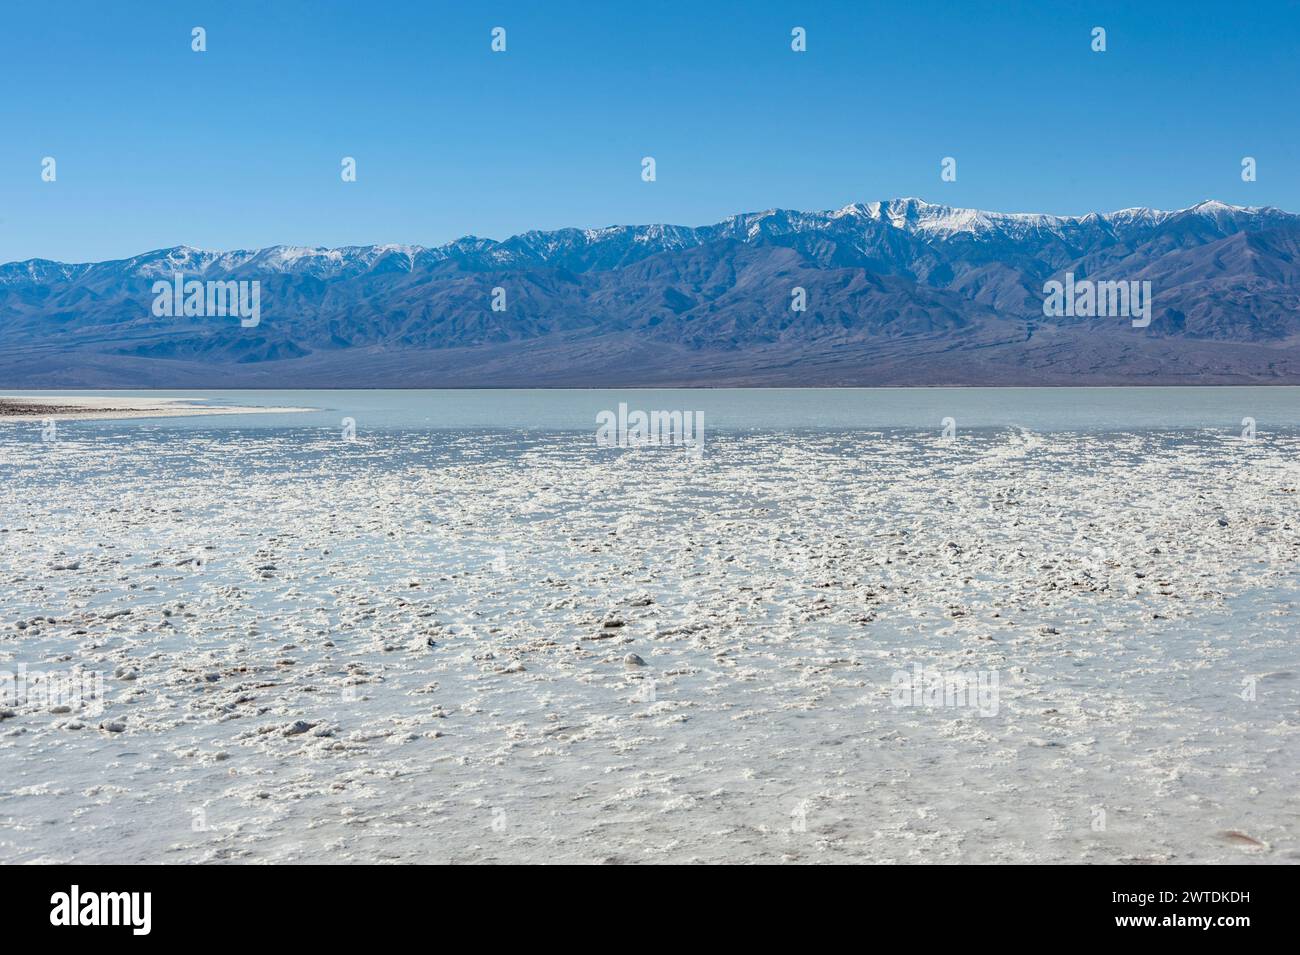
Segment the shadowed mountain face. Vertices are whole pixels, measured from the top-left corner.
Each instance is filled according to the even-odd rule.
[[[711,227],[635,226],[528,233],[500,242],[469,237],[439,248],[383,246],[318,249],[286,248],[216,253],[178,247],[114,262],[73,265],[34,259],[0,266],[0,387],[386,387],[693,385],[940,385],[1300,383],[1300,217],[1269,208],[1238,208],[1210,201],[1176,213],[1139,209],[1073,218],[964,211],[905,198],[815,214],[780,210],[732,217]],[[1126,316],[1044,316],[1044,284],[1069,272],[1078,281],[1151,282],[1151,324],[1136,328]],[[249,328],[233,316],[155,316],[153,285],[178,273],[187,280],[260,282],[260,323]],[[803,289],[807,310],[793,310],[795,289]],[[496,288],[504,289],[504,311],[492,309]]]

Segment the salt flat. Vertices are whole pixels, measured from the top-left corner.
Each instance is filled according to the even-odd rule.
[[[1294,804],[1300,758],[1297,669],[1300,436],[1280,431],[1250,442],[1213,430],[1035,433],[1013,428],[971,429],[952,442],[912,429],[714,433],[700,463],[679,449],[601,449],[584,433],[394,430],[343,441],[329,429],[149,430],[125,423],[43,444],[15,426],[0,429],[0,670],[63,671],[76,667],[104,674],[106,704],[62,711],[18,700],[0,722],[0,856],[15,862],[1093,862],[1294,862],[1300,858]],[[947,675],[998,674],[996,715],[963,706],[895,705],[893,679],[919,665]]]

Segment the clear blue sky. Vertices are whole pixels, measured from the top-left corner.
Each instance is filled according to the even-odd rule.
[[[0,38],[0,261],[39,257],[86,262],[182,244],[214,249],[391,242],[433,245],[467,234],[501,238],[527,229],[651,222],[698,224],[773,206],[815,210],[898,195],[996,210],[1074,214],[1139,205],[1176,209],[1206,198],[1300,210],[1300,4],[1283,2],[865,2],[676,2],[340,2],[336,1],[6,3]],[[344,184],[338,176],[342,156],[357,157],[358,182]],[[1242,183],[1239,163],[1246,154],[1258,159],[1258,182]],[[208,53],[190,52],[190,29],[207,28]],[[957,182],[939,181],[943,156],[958,159]],[[507,28],[507,53],[490,52],[490,30]],[[808,29],[808,52],[789,49],[794,25]],[[1089,49],[1094,25],[1108,29],[1106,54]],[[656,157],[658,181],[641,182],[640,159]],[[57,183],[40,181],[43,156],[57,159]]]

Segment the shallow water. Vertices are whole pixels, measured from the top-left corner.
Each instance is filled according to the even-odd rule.
[[[1083,393],[931,390],[920,392],[233,393],[241,403],[324,407],[317,417],[60,423],[57,442],[42,442],[35,423],[0,426],[0,670],[103,672],[106,702],[62,713],[22,700],[0,724],[0,854],[11,861],[450,861],[1295,862],[1299,692],[1296,630],[1300,431],[1293,389],[1109,389]],[[624,400],[634,407],[704,409],[709,432],[700,462],[678,448],[598,449],[591,434],[595,412]],[[919,664],[950,677],[997,674],[996,706],[897,704],[893,680]],[[940,439],[939,418],[957,418],[956,440]],[[357,419],[357,441],[341,440],[343,415]],[[1253,442],[1239,437],[1245,415],[1259,422]]]
[[[472,429],[592,432],[598,412],[616,409],[621,401],[633,408],[703,411],[709,431],[812,429],[855,430],[866,428],[940,429],[943,417],[954,417],[957,428],[1025,428],[1037,431],[1088,431],[1207,428],[1239,433],[1243,417],[1254,417],[1259,431],[1300,426],[1300,387],[1120,387],[1112,388],[938,388],[712,389],[334,390],[59,391],[58,395],[111,395],[150,398],[190,398],[216,405],[319,408],[315,413],[278,416],[248,415],[221,418],[224,429],[277,429],[287,427],[339,427],[342,417],[352,417],[359,433],[374,430]],[[188,430],[212,427],[210,418],[161,418],[145,422],[155,426]],[[113,430],[115,422],[80,422]],[[43,392],[8,392],[13,395],[39,397]]]

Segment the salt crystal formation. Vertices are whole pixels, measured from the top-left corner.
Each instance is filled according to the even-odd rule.
[[[598,449],[588,433],[390,432],[349,443],[315,429],[158,431],[125,426],[44,445],[0,434],[0,670],[102,673],[105,700],[55,706],[0,700],[0,844],[7,862],[389,861],[1280,862],[1298,858],[1293,800],[1300,763],[1296,625],[1300,438],[1291,433],[1248,444],[1208,432],[1099,434],[972,430],[953,443],[912,431],[713,434],[702,462],[677,449]],[[892,681],[917,667],[946,675],[997,674],[996,714],[958,705],[897,705]]]

